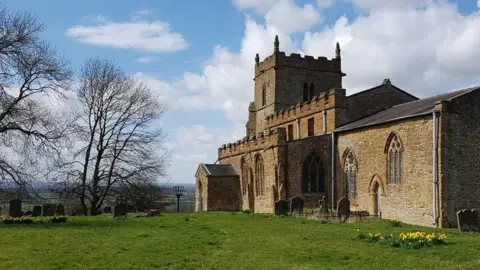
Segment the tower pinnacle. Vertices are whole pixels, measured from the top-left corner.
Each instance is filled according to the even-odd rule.
[[[257,53],[255,57],[255,64],[258,65],[259,65],[259,54]]]
[[[274,47],[274,52],[279,52],[279,42],[278,35],[275,36]]]
[[[341,52],[339,43],[337,41],[336,45],[336,49],[335,54],[336,54],[336,58],[339,59],[341,58],[340,53]]]

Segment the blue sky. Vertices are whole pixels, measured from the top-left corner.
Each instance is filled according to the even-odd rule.
[[[71,61],[72,67],[78,70],[85,59],[94,56],[107,57],[116,60],[125,70],[142,78],[163,96],[168,110],[161,124],[168,133],[168,147],[174,151],[169,180],[173,182],[193,182],[196,167],[199,162],[215,162],[218,146],[241,138],[244,134],[248,103],[253,97],[252,71],[254,54],[258,51],[263,59],[273,50],[273,36],[280,35],[281,51],[333,57],[335,42],[340,42],[346,75],[344,86],[349,94],[377,85],[388,76],[396,86],[421,97],[479,83],[479,65],[464,65],[472,59],[480,59],[478,29],[480,29],[479,0],[426,1],[420,0],[387,1],[377,0],[214,0],[200,1],[196,0],[78,1],[45,1],[9,0],[1,2],[11,10],[20,10],[35,13],[48,29],[42,35]],[[171,28],[149,32],[149,27],[167,24]],[[175,40],[171,46],[159,44],[159,40]],[[96,41],[87,38],[102,38],[102,46]],[[135,35],[142,37],[141,41],[128,38]]]

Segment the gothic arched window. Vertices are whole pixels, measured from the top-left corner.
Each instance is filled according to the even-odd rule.
[[[305,160],[303,164],[302,177],[302,193],[310,193],[325,192],[325,171],[322,163],[320,158],[321,157],[312,152]]]
[[[345,159],[344,167],[344,171],[346,178],[347,187],[348,195],[349,198],[352,199],[356,198],[357,190],[357,165],[356,160],[354,155],[349,149]]]
[[[314,91],[314,84],[312,83],[310,83],[309,90],[309,100],[312,100],[314,96],[315,92]]]
[[[247,187],[248,179],[248,169],[246,165],[245,161],[242,157],[241,163],[242,177],[242,194],[245,195],[246,195],[248,186]]]
[[[309,99],[309,87],[307,82],[305,82],[303,88],[303,101],[308,101]]]
[[[400,139],[396,133],[392,132],[388,138],[385,149],[387,154],[388,174],[389,184],[400,184],[404,181],[402,180],[403,170],[403,146]]]
[[[255,180],[256,194],[257,196],[265,194],[264,193],[264,166],[262,157],[259,154],[256,159],[255,168]]]

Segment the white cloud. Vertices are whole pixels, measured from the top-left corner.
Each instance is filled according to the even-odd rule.
[[[343,85],[350,94],[378,85],[386,78],[390,78],[395,85],[415,95],[422,97],[438,94],[458,88],[480,84],[480,67],[475,59],[480,59],[480,35],[476,34],[476,29],[480,29],[480,14],[477,10],[469,15],[461,15],[456,6],[443,1],[439,2],[416,0],[397,1],[369,0],[349,0],[368,12],[356,18],[339,17],[333,24],[322,27],[320,31],[309,31],[310,24],[301,25],[303,19],[283,12],[284,20],[295,26],[285,25],[284,21],[273,20],[274,16],[267,18],[267,14],[282,14],[282,5],[288,6],[294,2],[270,0],[234,0],[235,5],[242,10],[250,9],[263,16],[264,22],[260,22],[247,15],[245,19],[245,28],[240,50],[234,51],[227,47],[220,45],[215,46],[211,57],[202,67],[202,71],[198,73],[185,72],[180,80],[164,81],[150,76],[151,83],[160,85],[167,90],[170,107],[174,110],[209,110],[221,111],[232,120],[232,124],[221,129],[214,129],[203,126],[195,126],[182,129],[175,144],[180,159],[202,162],[213,162],[217,155],[217,148],[223,143],[233,142],[244,136],[249,102],[253,100],[253,73],[255,53],[259,53],[261,61],[272,53],[274,36],[278,34],[280,41],[280,49],[288,54],[292,52],[332,58],[334,54],[336,41],[341,44],[342,54],[342,68],[347,75],[343,80]],[[193,176],[196,167],[196,163],[184,168],[181,162],[177,165],[173,161],[172,174]],[[305,31],[303,38],[297,41],[290,36],[294,31]],[[318,0],[312,0],[311,4],[321,6]],[[201,154],[207,155],[204,159],[199,160]],[[182,97],[181,102],[177,100],[181,93]],[[306,9],[297,5],[296,9]]]
[[[134,20],[139,20],[152,13],[152,11],[151,10],[143,9],[142,10],[138,10],[134,12],[131,13],[131,19]]]
[[[316,1],[317,5],[321,8],[324,8],[332,6],[334,4],[334,0],[318,0]]]
[[[154,62],[158,60],[156,57],[150,56],[146,56],[144,57],[140,57],[136,59],[138,61],[136,62],[143,63],[150,63]]]
[[[480,0],[478,0],[477,4],[477,8],[478,6],[480,9]]]
[[[104,15],[98,14],[94,15],[92,15],[86,16],[82,18],[82,21],[84,21],[88,23],[103,23],[107,21],[107,19]]]
[[[146,22],[148,21],[140,21],[136,22],[111,22],[101,23],[91,26],[87,26],[79,25],[68,29],[65,34],[70,37],[74,38],[81,42],[93,45],[146,51],[153,52],[174,52],[186,49],[188,48],[188,44],[180,33],[172,32],[168,23],[160,21]]]

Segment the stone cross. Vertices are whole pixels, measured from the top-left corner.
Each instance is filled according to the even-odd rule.
[[[321,216],[328,214],[328,204],[327,200],[325,196],[322,196],[321,200],[319,200],[319,210],[318,214]]]

